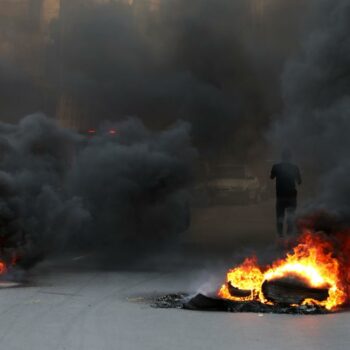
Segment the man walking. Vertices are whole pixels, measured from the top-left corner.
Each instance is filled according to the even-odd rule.
[[[291,163],[292,156],[290,150],[284,150],[282,153],[282,159],[280,163],[273,165],[271,172],[271,179],[276,179],[276,206],[277,228],[277,233],[281,239],[283,235],[284,220],[286,215],[287,227],[287,235],[292,234],[294,230],[294,215],[297,205],[297,192],[296,185],[301,185],[302,181],[299,169],[297,166]]]

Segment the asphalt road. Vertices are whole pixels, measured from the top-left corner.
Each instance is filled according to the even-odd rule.
[[[220,242],[234,254],[242,252],[240,247],[259,238],[262,246],[270,244],[274,237],[273,202],[257,208],[208,208],[195,211],[193,225],[187,241],[197,248],[196,254],[190,251],[182,255],[167,255],[132,270],[104,270],[93,265],[89,256],[46,262],[40,265],[28,277],[31,284],[18,288],[0,289],[0,350],[177,350],[181,349],[202,350],[236,349],[255,350],[324,350],[341,350],[350,348],[350,313],[346,312],[328,315],[315,316],[265,315],[196,312],[172,309],[154,309],[143,299],[151,296],[173,292],[190,292],[213,290],[223,281],[228,262],[215,254],[205,258],[201,247],[213,248],[214,242]]]
[[[186,290],[191,287],[192,277],[197,273],[134,272],[98,271],[53,269],[47,268],[31,278],[35,285],[18,288],[0,290],[0,349],[13,350],[99,350],[134,350],[211,349],[243,349],[256,350],[273,349],[284,350],[329,349],[338,350],[348,349],[350,344],[350,313],[342,313],[323,316],[299,316],[216,313],[196,312],[172,309],[153,309],[141,298],[151,295]]]

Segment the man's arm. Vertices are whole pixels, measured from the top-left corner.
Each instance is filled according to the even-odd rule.
[[[270,179],[272,179],[272,180],[276,178],[276,166],[274,165],[271,170]]]

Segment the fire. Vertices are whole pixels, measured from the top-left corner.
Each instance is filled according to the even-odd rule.
[[[1,261],[0,262],[0,275],[3,275],[7,273],[7,267],[5,263]]]
[[[255,299],[258,295],[264,280],[264,276],[261,270],[257,264],[256,258],[247,258],[242,265],[231,270],[227,274],[227,283],[231,283],[232,286],[241,290],[251,291],[250,297],[235,297],[230,294],[227,284],[222,286],[219,292],[219,296],[223,298],[237,301],[246,300],[251,300]]]
[[[346,265],[341,252],[335,257],[336,247],[336,241],[322,234],[316,234],[310,231],[306,231],[300,238],[297,245],[293,248],[292,252],[287,254],[285,258],[277,261],[271,265],[263,268],[258,266],[256,259],[246,259],[243,264],[231,270],[227,274],[226,283],[221,288],[217,294],[222,298],[238,301],[253,300],[258,300],[263,303],[267,303],[262,291],[262,286],[265,281],[270,281],[281,278],[293,276],[303,281],[309,286],[313,288],[327,288],[329,291],[328,299],[322,302],[314,300],[304,300],[303,304],[308,304],[313,303],[324,307],[329,310],[333,310],[348,301],[348,285],[349,270]],[[239,297],[230,295],[229,284],[240,290],[252,291],[249,297]]]

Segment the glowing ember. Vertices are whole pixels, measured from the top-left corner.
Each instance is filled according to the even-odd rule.
[[[107,132],[111,135],[117,135],[117,130],[115,129],[111,129]]]
[[[0,262],[0,275],[3,275],[7,273],[7,267],[5,263],[1,261]]]
[[[257,300],[263,303],[267,303],[262,291],[262,286],[265,281],[271,281],[287,277],[295,277],[304,282],[309,286],[313,288],[325,288],[329,290],[329,297],[324,301],[318,301],[310,299],[304,300],[302,304],[316,304],[324,307],[329,310],[333,310],[348,301],[348,284],[349,270],[343,256],[346,256],[344,249],[339,252],[338,256],[333,255],[337,250],[335,246],[339,241],[334,240],[322,234],[317,234],[307,231],[301,237],[298,243],[291,253],[287,254],[286,258],[275,262],[271,266],[263,268],[258,266],[256,259],[246,259],[243,264],[229,271],[227,274],[226,284],[222,286],[218,293],[221,298],[238,301]],[[250,297],[242,297],[232,296],[229,289],[229,284],[240,290],[247,290],[251,291]],[[350,245],[342,245],[347,247]]]

